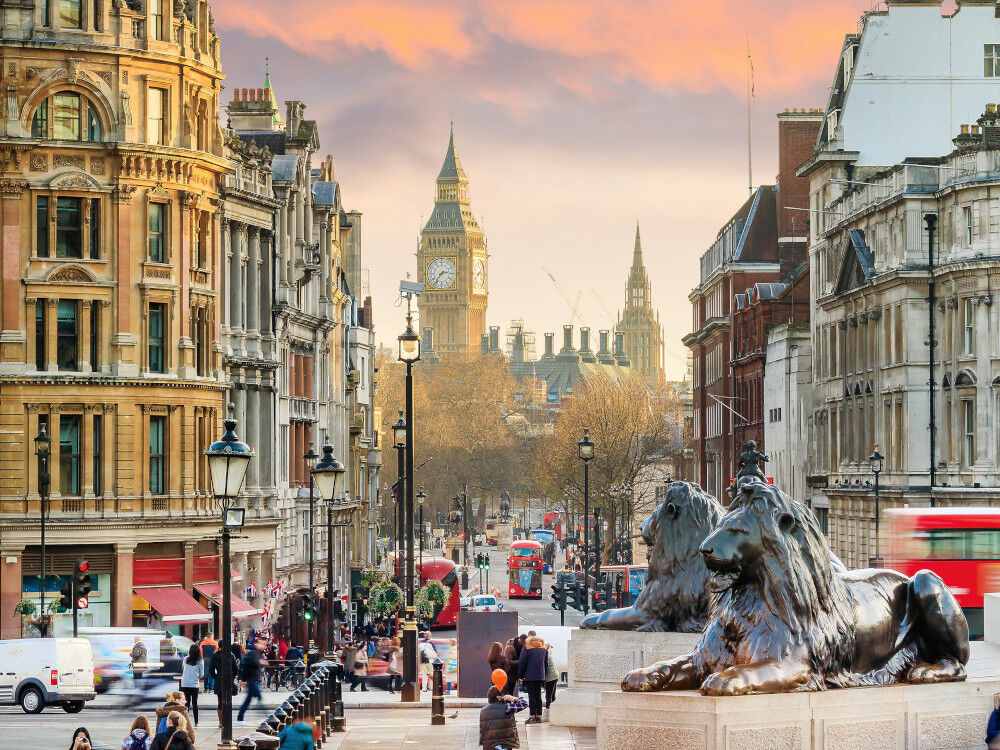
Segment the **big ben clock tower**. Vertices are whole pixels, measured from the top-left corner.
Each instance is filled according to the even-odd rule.
[[[487,271],[488,256],[485,234],[473,215],[469,203],[468,180],[456,152],[452,127],[446,155],[437,179],[435,203],[431,216],[422,230],[417,256],[418,279],[426,285],[418,300],[421,327],[433,328],[433,347],[438,354],[471,354],[479,350],[481,336],[485,331],[485,316],[488,286]]]

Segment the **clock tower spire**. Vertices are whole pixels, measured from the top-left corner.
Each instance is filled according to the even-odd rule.
[[[441,354],[469,355],[479,351],[481,337],[485,330],[485,314],[487,303],[487,270],[488,254],[485,234],[472,213],[469,196],[469,181],[456,150],[453,124],[451,126],[447,150],[436,181],[436,191],[433,212],[421,232],[417,255],[418,279],[427,286],[418,300],[421,327],[432,328],[436,351]]]

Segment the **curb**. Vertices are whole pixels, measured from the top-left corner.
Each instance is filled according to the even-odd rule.
[[[380,709],[431,710],[431,702],[409,702],[405,703],[397,701],[395,702],[380,702],[344,703],[345,712],[352,710],[376,710]],[[158,706],[152,704],[145,704],[132,708],[122,705],[102,705],[86,705],[84,710],[91,711],[126,712],[130,711],[139,712],[150,710]],[[471,708],[480,709],[486,705],[486,701],[466,700],[450,701],[446,700],[444,705],[445,709],[460,709]],[[278,704],[273,707],[260,708],[255,706],[250,708],[249,712],[268,714],[276,708]],[[204,710],[208,710],[207,706]]]

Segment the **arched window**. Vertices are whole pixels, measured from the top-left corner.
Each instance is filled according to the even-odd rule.
[[[95,142],[101,141],[101,126],[95,107],[86,97],[71,91],[54,92],[39,104],[32,117],[31,130],[32,137]]]

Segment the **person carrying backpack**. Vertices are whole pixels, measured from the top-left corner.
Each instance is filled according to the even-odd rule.
[[[129,733],[123,740],[121,744],[121,750],[149,750],[153,737],[148,719],[145,716],[141,715],[134,720]]]

